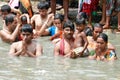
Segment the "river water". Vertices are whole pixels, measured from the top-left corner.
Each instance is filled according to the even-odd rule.
[[[120,53],[120,34],[113,33],[109,30],[105,31],[109,36],[109,42],[110,42],[116,47],[116,51],[118,58],[119,59],[113,62],[104,62],[100,61],[90,60],[88,58],[84,58],[72,59],[60,57],[54,57],[53,52],[54,45],[49,41],[49,37],[40,37],[38,40],[43,47],[44,51],[44,54],[41,56],[36,58],[24,57],[12,57],[8,55],[9,50],[10,48],[10,44],[5,43],[0,40],[0,80],[120,80],[120,59],[119,61]],[[2,25],[0,20],[0,26]],[[0,28],[1,30],[1,26]]]
[[[119,59],[113,62],[104,62],[100,61],[90,60],[88,58],[84,58],[72,59],[60,57],[54,57],[53,52],[54,45],[49,41],[49,37],[42,37],[38,39],[38,40],[43,47],[44,51],[44,54],[41,56],[37,58],[23,57],[12,57],[8,55],[9,50],[10,48],[10,44],[5,43],[0,40],[0,80],[120,80],[120,65],[120,61]],[[106,32],[109,36],[109,42],[110,42],[115,45],[118,58],[120,57],[120,53],[119,55],[120,49],[120,42],[119,44],[120,39],[120,35],[118,34],[112,33],[111,31],[107,30]]]

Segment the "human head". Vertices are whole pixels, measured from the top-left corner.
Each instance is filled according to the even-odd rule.
[[[11,12],[11,9],[9,5],[3,5],[2,7],[1,5],[1,10],[2,18],[5,19],[5,16]]]
[[[22,16],[21,19],[22,24],[27,24],[27,17],[26,16]]]
[[[108,37],[105,33],[101,33],[98,37],[96,43],[97,41],[97,47],[103,50],[106,48],[107,48],[108,38]]]
[[[85,12],[81,12],[77,14],[77,18],[80,18],[78,19],[82,18],[87,19],[88,16],[87,15]]]
[[[75,29],[74,28],[74,24],[70,21],[69,20],[65,22],[63,26],[63,30],[64,36],[65,38],[69,39],[73,38],[74,31]]]
[[[17,19],[15,15],[13,14],[8,14],[7,16],[6,14],[5,21],[6,26],[8,26],[8,28],[14,30],[17,25]]]
[[[85,19],[83,18],[79,19],[78,17],[75,22],[76,26],[76,29],[81,32],[82,31],[84,30],[86,23],[85,24]]]
[[[62,24],[64,19],[63,15],[59,14],[55,14],[53,23],[58,29],[62,29],[63,24],[62,26]]]
[[[103,32],[103,28],[99,23],[95,23],[93,27],[93,38],[96,40],[99,35],[99,34]]]
[[[21,34],[22,40],[26,42],[27,43],[31,42],[31,40],[33,37],[33,29],[31,25],[29,24],[24,24],[21,29]]]
[[[41,17],[46,17],[48,9],[49,9],[49,5],[48,2],[44,1],[42,1],[38,3],[37,7],[39,10],[39,14],[40,12]]]

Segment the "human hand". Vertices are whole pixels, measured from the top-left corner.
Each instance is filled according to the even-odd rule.
[[[71,51],[70,58],[74,59],[78,57],[78,55],[73,51]]]

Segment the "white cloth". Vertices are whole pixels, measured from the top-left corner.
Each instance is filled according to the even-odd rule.
[[[8,3],[10,7],[14,8],[18,6],[19,6],[19,0],[10,0],[10,2]]]

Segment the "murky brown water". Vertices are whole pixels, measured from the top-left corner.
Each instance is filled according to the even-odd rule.
[[[10,44],[5,43],[0,40],[0,80],[120,80],[120,61],[119,59],[113,62],[106,62],[90,60],[87,58],[72,59],[60,57],[54,57],[53,54],[53,50],[54,46],[49,40],[48,41],[49,37],[42,37],[37,40],[39,41],[42,46],[43,44],[44,53],[43,55],[37,58],[21,57],[11,57],[8,55],[9,47],[10,49]],[[109,35],[109,42],[110,42],[115,45],[118,58],[120,57],[120,34],[116,34],[110,33],[112,32],[108,30],[106,33]],[[0,22],[0,27],[1,25],[1,20]],[[0,28],[1,30],[1,26]]]
[[[119,73],[120,75],[120,61],[119,59],[114,62],[104,62],[100,61],[88,60],[87,58],[83,58],[75,59],[75,60],[67,58],[59,57],[54,57],[53,54],[53,50],[54,46],[49,40],[48,41],[49,37],[42,37],[38,39],[38,40],[43,47],[44,49],[44,54],[41,56],[37,58],[21,57],[11,57],[8,55],[9,47],[10,49],[10,44],[5,43],[0,40],[0,80],[97,80],[119,80],[120,78]],[[118,58],[120,57],[120,53],[119,55],[120,49],[120,42],[119,44],[120,39],[120,35],[118,34],[114,34],[109,31],[105,32],[109,35],[109,41],[115,45],[117,53],[118,53]]]

